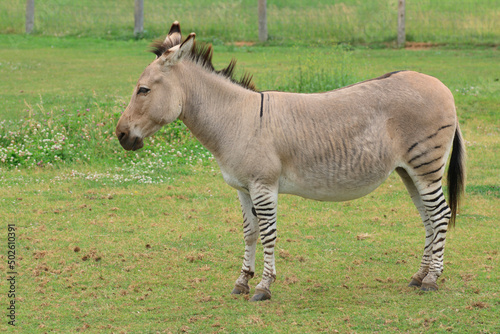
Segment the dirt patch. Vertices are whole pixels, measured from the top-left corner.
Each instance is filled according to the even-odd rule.
[[[255,42],[247,41],[237,41],[232,44],[238,47],[248,46],[252,46],[255,45]]]
[[[467,305],[466,309],[471,310],[475,308],[478,309],[489,308],[490,306],[489,304],[484,302],[479,301],[477,302],[472,302],[468,307]]]
[[[428,48],[438,47],[439,45],[434,43],[420,42],[406,42],[405,45],[405,49],[415,50],[430,49]]]

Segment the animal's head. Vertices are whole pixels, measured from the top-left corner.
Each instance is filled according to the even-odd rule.
[[[190,54],[194,45],[195,34],[191,33],[187,39],[181,44],[181,33],[179,23],[174,22],[165,40],[152,44],[153,50],[157,57],[144,71],[140,77],[134,90],[129,104],[119,120],[116,129],[116,134],[123,148],[127,150],[136,150],[143,147],[143,139],[153,134],[163,126],[177,119],[182,112],[184,96],[178,84],[179,80],[174,70],[175,65]]]

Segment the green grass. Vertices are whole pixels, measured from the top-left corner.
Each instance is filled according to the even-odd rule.
[[[268,17],[269,45],[329,45],[340,42],[355,44],[384,44],[394,45],[397,33],[397,1],[389,0],[366,1],[354,0],[335,2],[324,0],[305,1],[293,0],[268,1]],[[498,25],[500,6],[497,2],[489,0],[455,0],[437,1],[425,0],[407,2],[406,27],[408,41],[461,45],[498,45],[500,41],[500,31]],[[231,43],[238,41],[258,41],[257,0],[232,1],[194,0],[178,2],[155,1],[145,1],[145,37],[154,38],[167,32],[167,27],[175,20],[179,21],[187,32],[195,31],[202,38],[217,44]],[[111,39],[133,39],[134,15],[133,1],[114,2],[110,1],[85,0],[77,2],[66,0],[50,0],[36,3],[35,30],[36,35],[91,37]],[[12,33],[19,34],[24,32],[25,1],[3,1],[0,5],[0,33]]]
[[[235,191],[225,185],[214,159],[177,123],[147,141],[144,149],[135,153],[123,152],[112,133],[116,119],[127,103],[136,80],[154,55],[144,52],[148,41],[106,41],[89,38],[28,37],[0,34],[0,117],[5,120],[0,126],[0,149],[6,149],[12,140],[17,150],[32,141],[34,154],[45,153],[43,166],[0,164],[0,209],[4,223],[16,223],[18,259],[17,314],[18,333],[59,332],[189,332],[300,333],[309,332],[372,333],[498,332],[500,262],[498,220],[500,162],[498,156],[500,84],[494,68],[498,62],[498,49],[488,48],[406,50],[320,47],[242,47],[220,45],[215,48],[214,62],[219,69],[233,57],[239,60],[239,70],[252,73],[259,89],[320,90],[335,79],[345,83],[374,77],[394,70],[411,69],[437,76],[453,91],[468,153],[468,189],[455,229],[448,234],[444,273],[437,293],[425,293],[405,287],[419,264],[425,235],[418,214],[398,177],[393,175],[381,187],[367,197],[348,203],[322,203],[281,195],[279,202],[277,257],[278,281],[272,286],[273,300],[255,304],[229,294],[240,269],[243,252],[240,209]],[[37,149],[44,139],[56,140],[58,135],[66,135],[76,149],[67,148],[67,160],[55,160],[56,150]],[[0,235],[0,271],[7,273],[6,227]],[[6,306],[6,280],[0,282],[1,304]],[[257,272],[262,271],[262,254],[258,249]],[[10,329],[3,317],[0,330]],[[258,276],[251,283],[252,289],[258,282]]]
[[[461,212],[458,225],[449,235],[445,260],[446,270],[437,293],[422,293],[405,286],[419,263],[424,234],[417,214],[398,177],[391,177],[385,185],[368,197],[349,203],[320,203],[289,196],[280,197],[279,238],[277,246],[278,281],[273,285],[273,300],[255,304],[229,294],[240,267],[243,248],[239,208],[235,194],[223,183],[215,165],[186,167],[184,177],[174,173],[173,179],[162,185],[123,184],[112,177],[94,179],[95,168],[79,168],[80,175],[68,170],[20,171],[2,180],[4,192],[2,204],[5,220],[18,224],[20,266],[18,324],[24,332],[50,331],[71,332],[86,328],[91,332],[103,330],[117,332],[249,332],[254,333],[335,331],[344,332],[474,332],[493,333],[497,331],[498,297],[498,238],[494,198],[470,194]],[[259,249],[258,267],[263,266]]]
[[[43,38],[0,35],[0,57],[7,60],[0,63],[0,75],[7,80],[0,82],[0,97],[3,101],[0,115],[4,121],[0,123],[0,165],[16,167],[69,162],[104,163],[137,160],[137,155],[122,153],[122,149],[114,139],[114,127],[128,100],[138,75],[153,58],[153,54],[145,52],[147,45],[146,41],[123,42],[98,41],[91,39],[62,39],[51,37]],[[343,46],[307,48],[305,53],[302,48],[217,46],[215,54],[216,67],[221,68],[235,56],[239,61],[239,70],[252,73],[258,89],[309,92],[330,90],[395,70],[412,69],[433,75],[441,79],[455,94],[460,105],[458,110],[463,122],[477,123],[477,112],[482,120],[491,125],[497,121],[495,106],[500,84],[490,68],[498,53],[496,49],[485,49],[461,51],[442,49],[420,50],[395,50],[387,60],[387,50],[349,49]],[[158,141],[144,150],[153,161],[155,156],[173,149],[164,140],[189,141],[185,127],[177,123],[160,132]],[[196,148],[192,159],[197,160],[208,152]],[[12,82],[20,83],[13,90]],[[30,52],[35,52],[38,56],[34,59]],[[189,151],[197,144],[191,143]]]

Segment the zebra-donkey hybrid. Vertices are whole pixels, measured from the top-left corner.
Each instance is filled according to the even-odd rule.
[[[347,201],[367,195],[375,189],[396,169],[420,214],[426,231],[424,252],[419,270],[412,277],[410,285],[426,290],[437,290],[436,281],[443,271],[443,258],[447,227],[454,224],[459,198],[465,183],[465,151],[451,92],[438,79],[411,71],[396,72],[329,92],[313,94],[301,94],[270,91],[258,92],[247,74],[239,81],[233,80],[234,60],[224,69],[217,71],[212,67],[212,46],[196,44],[193,32],[181,43],[180,25],[175,21],[166,39],[152,44],[152,50],[157,56],[140,76],[128,106],[117,124],[116,135],[125,150],[136,150],[142,147],[144,138],[152,135],[164,125],[178,119],[182,120],[192,133],[214,156],[220,167],[224,180],[237,190],[242,209],[245,250],[241,272],[232,292],[236,294],[249,294],[248,281],[254,276],[256,244],[259,236],[264,250],[264,267],[262,279],[255,289],[253,301],[271,299],[270,285],[276,278],[274,249],[277,236],[276,226],[278,193],[287,193],[322,201]],[[442,188],[442,177],[451,146],[453,146],[448,172],[449,207],[445,200]]]

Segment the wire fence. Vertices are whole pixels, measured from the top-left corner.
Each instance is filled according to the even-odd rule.
[[[351,0],[342,1],[310,0],[306,2],[297,0],[267,0],[267,17],[269,38],[268,43],[289,45],[300,44],[314,44],[351,43],[356,44],[395,43],[397,34],[398,0],[373,0],[369,1]],[[227,0],[197,0],[175,1],[144,0],[144,38],[155,38],[165,34],[173,21],[178,20],[184,32],[196,31],[198,38],[215,43],[258,42],[258,0],[231,1]],[[500,44],[500,0],[406,0],[406,29],[407,41],[452,44]],[[35,1],[34,35],[93,37],[115,39],[134,39],[134,0],[118,1],[83,0],[79,1],[63,0]],[[0,34],[23,34],[25,26],[26,0],[0,1]]]

